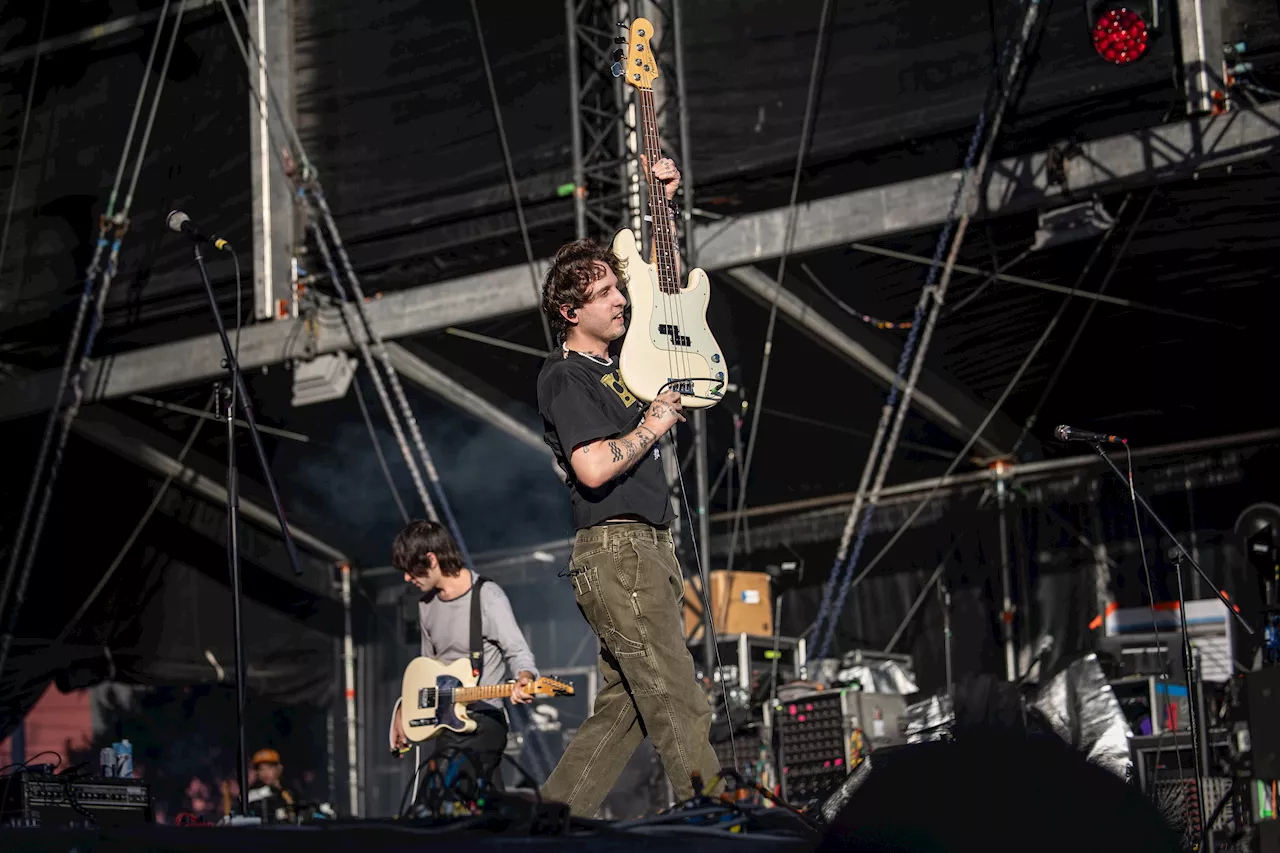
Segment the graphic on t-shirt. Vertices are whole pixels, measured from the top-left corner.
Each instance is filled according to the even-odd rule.
[[[615,392],[625,407],[630,408],[636,403],[637,399],[629,390],[621,378],[620,371],[615,370],[614,372],[602,376],[600,380],[601,384]]]
[[[625,407],[630,408],[637,402],[637,398],[630,392],[620,375],[620,371],[615,370],[614,372],[601,377],[600,383],[615,392]],[[655,443],[652,448],[651,453],[652,458],[659,459],[660,455],[659,445]]]

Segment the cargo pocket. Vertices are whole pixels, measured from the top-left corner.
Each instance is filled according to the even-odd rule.
[[[604,602],[600,582],[602,565],[606,574],[613,571],[612,565],[614,561],[612,552],[606,548],[600,547],[573,557],[570,562],[569,577],[573,587],[575,600],[584,617],[595,633],[601,637],[607,637],[613,630],[613,622],[609,614],[609,610]]]
[[[633,645],[615,632],[616,647],[610,649],[618,663],[618,667],[630,688],[631,695],[654,695],[664,693],[664,682],[658,669],[651,650],[643,646],[637,649],[633,648],[626,651],[620,650]]]

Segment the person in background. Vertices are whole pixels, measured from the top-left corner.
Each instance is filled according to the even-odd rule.
[[[517,682],[510,697],[513,703],[532,702],[528,687],[538,677],[534,657],[513,613],[508,598],[499,585],[465,566],[458,548],[450,533],[437,522],[418,520],[407,525],[393,541],[392,565],[404,574],[405,581],[423,594],[418,605],[422,655],[446,664],[471,655],[472,591],[479,586],[483,662],[479,685],[498,685],[513,675]],[[508,722],[500,699],[477,702],[467,709],[477,728],[468,734],[444,730],[431,739],[438,755],[450,751],[467,752],[478,759],[480,777],[499,790],[503,788],[499,764],[507,742]],[[392,718],[391,745],[398,751],[406,751],[410,743],[405,736],[398,704]],[[474,777],[468,763],[463,773]]]
[[[246,798],[246,811],[261,816],[265,822],[286,822],[292,819],[296,798],[294,794],[283,786],[282,779],[284,769],[278,751],[264,747],[253,754],[252,761],[256,782],[250,789]]]

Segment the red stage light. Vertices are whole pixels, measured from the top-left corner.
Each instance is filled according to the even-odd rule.
[[[1148,37],[1148,29],[1145,20],[1137,12],[1124,8],[1116,8],[1105,12],[1098,18],[1093,31],[1093,41],[1096,52],[1107,61],[1117,65],[1127,64],[1140,58],[1146,52]]]

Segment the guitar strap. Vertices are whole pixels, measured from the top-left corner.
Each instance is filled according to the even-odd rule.
[[[478,683],[483,671],[483,638],[480,587],[487,579],[472,572],[473,580],[471,591],[472,596],[471,605],[471,622],[470,657],[473,673]]]

